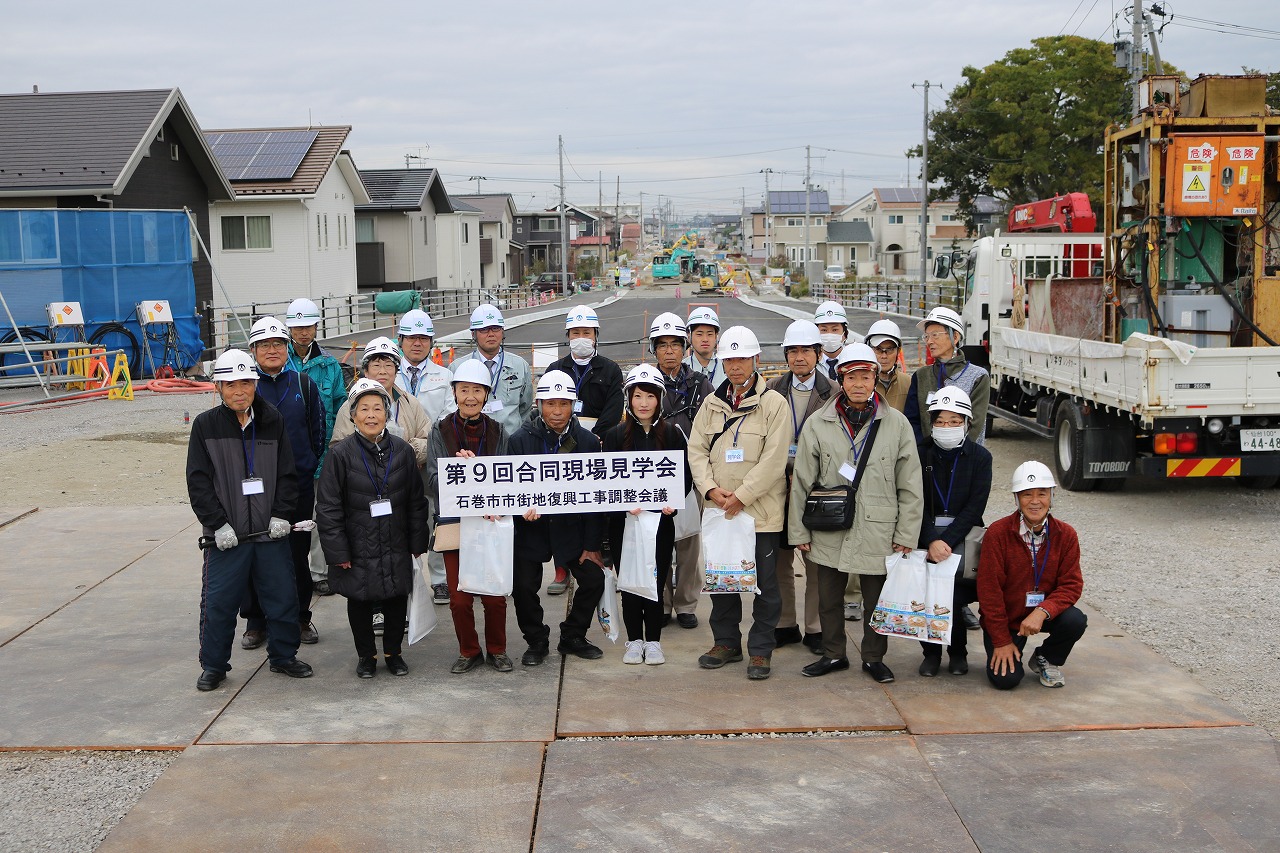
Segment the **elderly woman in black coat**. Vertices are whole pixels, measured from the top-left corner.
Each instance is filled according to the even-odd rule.
[[[373,628],[373,613],[380,609],[385,619],[383,646],[387,668],[395,677],[409,672],[401,654],[408,598],[413,586],[412,555],[425,553],[428,546],[428,507],[413,448],[386,430],[390,401],[382,384],[364,378],[351,387],[349,412],[357,431],[330,448],[317,489],[317,519],[332,590],[347,598],[348,616],[359,660],[355,674],[364,679],[376,675],[377,651]]]

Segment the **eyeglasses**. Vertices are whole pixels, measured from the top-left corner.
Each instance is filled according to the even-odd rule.
[[[658,350],[670,349],[675,350],[684,350],[684,344],[679,341],[660,341],[654,344],[655,351]]]
[[[927,332],[922,336],[928,340],[948,340],[951,338],[952,332],[948,331],[938,331],[936,330]]]
[[[285,350],[288,345],[285,341],[274,339],[272,340],[262,341],[256,344],[257,347],[266,351],[270,351]]]
[[[874,348],[877,353],[888,355],[895,353],[899,348],[895,345],[889,345],[885,346],[878,346]]]

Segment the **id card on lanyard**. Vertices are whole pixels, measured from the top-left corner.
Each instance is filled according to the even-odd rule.
[[[1050,534],[1049,519],[1045,520],[1045,533],[1043,547],[1043,560],[1038,559],[1038,550],[1034,542],[1034,535],[1030,547],[1032,559],[1033,577],[1033,589],[1026,594],[1026,606],[1032,608],[1041,605],[1047,596],[1040,589],[1040,583],[1048,564],[1050,551]]]
[[[361,446],[361,458],[372,486],[375,492],[376,499],[370,502],[370,516],[376,518],[392,515],[392,506],[389,498],[384,498],[388,481],[392,461],[394,457],[394,445],[389,448],[381,485],[375,478],[373,472],[369,465],[367,457],[367,451]]]
[[[739,420],[733,436],[733,446],[725,450],[725,463],[740,463],[745,461],[745,449],[737,446],[741,427],[746,416],[742,416]]]
[[[263,480],[254,476],[254,458],[256,446],[256,420],[249,424],[250,437],[247,447],[244,442],[244,435],[242,430],[242,450],[244,457],[247,476],[242,481],[242,495],[247,496],[264,494],[265,490]]]

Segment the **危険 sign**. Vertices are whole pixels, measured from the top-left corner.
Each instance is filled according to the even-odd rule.
[[[532,508],[543,514],[660,509],[667,507],[683,509],[686,490],[683,455],[677,451],[584,453],[439,459],[439,511],[440,516],[519,515]]]

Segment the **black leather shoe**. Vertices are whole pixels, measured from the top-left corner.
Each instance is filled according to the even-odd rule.
[[[386,667],[393,676],[406,676],[410,670],[400,654],[395,655],[387,655],[385,662]]]
[[[813,654],[823,655],[823,647],[822,636],[819,632],[812,634],[804,634],[802,640],[802,644],[808,648]]]
[[[881,684],[890,683],[895,680],[894,675],[890,668],[882,662],[863,662],[862,669],[876,681]]]
[[[806,666],[802,670],[802,675],[809,677],[817,677],[822,676],[834,671],[847,670],[851,667],[847,658],[838,659],[834,659],[823,656],[817,661]]]
[[[665,627],[669,625],[672,619],[672,614],[668,613],[664,613],[661,622],[661,626]]]
[[[980,621],[976,614],[975,615],[968,605],[962,607],[960,612],[965,626],[967,630],[977,630],[980,626]]]
[[[540,644],[536,646],[530,646],[521,658],[521,665],[528,667],[537,666],[543,663],[549,652],[549,648],[547,644]]]
[[[483,654],[480,654],[470,657],[460,655],[451,667],[450,674],[463,674],[470,671],[483,662],[484,658]]]
[[[282,673],[294,678],[307,678],[313,676],[313,670],[309,665],[294,658],[283,662],[270,664],[270,671],[278,673]]]
[[[376,657],[370,657],[366,658],[360,658],[356,668],[356,673],[359,678],[366,679],[375,677],[376,673],[377,661]]]
[[[585,639],[586,638],[561,638],[557,648],[558,652],[564,655],[574,655],[582,659],[591,660],[600,659],[603,655],[603,651]]]
[[[926,677],[935,677],[939,672],[941,660],[940,655],[939,657],[925,656],[919,667],[919,675]]]
[[[962,656],[950,656],[948,669],[949,673],[957,676],[961,676],[967,674],[969,670],[969,666],[966,657]]]
[[[242,649],[249,650],[253,650],[262,646],[266,641],[266,633],[262,630],[257,630],[247,629],[242,636],[241,645]]]
[[[697,627],[699,621],[695,613],[685,613],[676,615],[676,621],[681,628],[690,629]]]
[[[226,676],[224,672],[205,669],[197,680],[197,689],[202,692],[206,692],[214,690],[224,681]]]
[[[793,626],[786,628],[775,628],[775,646],[780,647],[789,644],[802,642],[802,635],[798,626]]]

